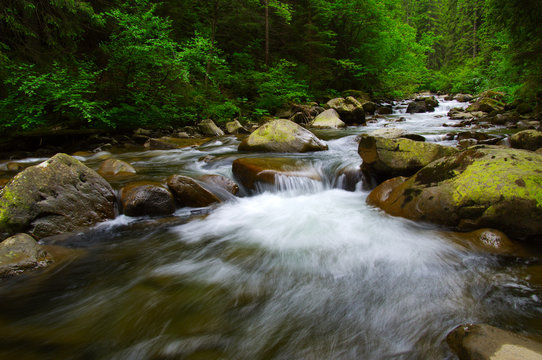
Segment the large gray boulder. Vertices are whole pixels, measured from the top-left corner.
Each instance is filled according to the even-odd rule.
[[[238,148],[242,151],[277,152],[305,152],[327,150],[328,148],[327,144],[318,138],[311,132],[291,121],[282,119],[267,122],[261,126],[241,142]]]
[[[483,228],[493,228],[499,230],[516,239],[533,238],[542,235],[542,155],[524,150],[510,149],[493,146],[476,146],[450,156],[434,161],[407,179],[396,178],[383,183],[373,190],[366,202],[381,208],[391,215],[404,217],[413,220],[432,222],[465,231]]]
[[[29,167],[15,176],[0,192],[0,231],[12,234],[19,232],[26,232],[39,239],[44,237],[77,230],[115,217],[116,211],[115,194],[109,183],[93,170],[89,168],[76,159],[65,154],[60,153],[36,166]]]

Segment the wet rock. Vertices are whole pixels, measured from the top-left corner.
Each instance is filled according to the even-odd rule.
[[[413,114],[414,113],[418,113],[433,112],[438,105],[439,104],[435,97],[421,97],[408,104],[406,112]]]
[[[74,158],[64,154],[58,154],[38,165],[30,167],[16,175],[2,190],[0,194],[0,232],[4,231],[11,234],[19,232],[26,232],[38,239],[47,236],[77,230],[114,217],[115,213],[115,194],[110,185],[97,173]]]
[[[515,134],[510,137],[511,145],[513,148],[522,149],[533,151],[536,151],[537,149],[542,147],[542,131],[534,130],[524,130]]]
[[[389,194],[388,198],[372,204],[381,208],[391,215],[404,217],[413,220],[427,221],[455,228],[462,231],[467,231],[486,227],[500,230],[513,237],[519,239],[542,235],[542,156],[528,151],[489,146],[477,146],[432,162],[406,181],[396,186]]]
[[[289,118],[289,120],[295,123],[300,124],[308,124],[310,121],[312,117],[306,113],[304,112],[297,112]]]
[[[380,115],[388,115],[393,113],[393,110],[391,105],[388,105],[379,107],[378,108],[376,112]]]
[[[238,120],[233,120],[235,121],[227,122],[226,125],[226,132],[229,134],[248,134],[249,132],[242,125]]]
[[[454,96],[453,99],[459,102],[468,102],[472,100],[473,100],[473,96],[469,94],[458,94]]]
[[[401,138],[409,139],[414,141],[425,142],[426,140],[426,138],[424,136],[416,134],[408,133],[403,135],[402,134]]]
[[[474,115],[468,112],[465,112],[464,109],[458,108],[453,108],[447,114],[450,119],[457,120],[469,120],[474,118]]]
[[[44,267],[51,260],[46,251],[38,244],[34,238],[27,234],[21,233],[6,239],[0,243],[0,277],[11,276],[29,269],[32,269]]]
[[[212,120],[208,119],[201,121],[198,125],[198,127],[200,131],[203,135],[215,137],[224,135],[224,133]]]
[[[371,101],[364,101],[363,103],[362,101],[362,106],[365,113],[365,114],[374,115],[377,109],[377,104]]]
[[[206,207],[212,205],[212,204],[221,202],[221,199],[201,185],[195,180],[189,177],[180,175],[172,175],[167,180],[167,184],[177,201],[181,206],[196,207]]]
[[[532,120],[522,120],[520,121],[519,121],[515,124],[518,129],[523,130],[536,129],[540,127],[540,121]]]
[[[107,159],[101,164],[97,172],[102,176],[106,177],[121,176],[127,176],[132,175],[136,173],[136,171],[131,165],[124,161],[116,159]]]
[[[376,178],[377,183],[396,176],[410,176],[431,162],[442,157],[457,152],[454,148],[442,146],[434,143],[420,142],[402,138],[394,139],[389,139],[381,137],[375,137],[367,135],[362,135],[359,143],[358,152],[363,160],[362,167],[363,171]]]
[[[407,134],[407,131],[402,129],[396,128],[384,128],[380,129],[374,130],[368,133],[368,135],[375,137],[380,137],[390,139],[394,139],[402,137]]]
[[[527,255],[527,252],[522,248],[520,244],[513,242],[507,235],[500,231],[495,229],[484,228],[469,232],[451,232],[445,233],[445,236],[465,248],[480,252],[502,255],[521,256]]]
[[[237,195],[239,191],[239,187],[237,183],[227,177],[220,175],[205,175],[200,179],[204,182],[223,189],[232,194],[233,195]]]
[[[290,158],[241,158],[234,161],[232,165],[232,172],[239,183],[249,190],[256,190],[256,183],[262,183],[274,185],[278,175],[293,177],[300,177],[309,178],[315,180],[321,180],[320,176],[312,166],[302,161]]]
[[[352,96],[348,96],[347,98],[336,98],[331,100],[327,102],[327,106],[332,109],[336,110],[339,115],[341,120],[347,124],[361,124],[365,123],[365,112],[361,103]]]
[[[149,150],[167,150],[184,148],[194,146],[198,146],[208,141],[210,138],[181,138],[165,137],[156,139],[154,138],[148,139],[144,146]]]
[[[316,137],[314,134],[300,126],[288,120],[279,119],[267,123],[263,125],[242,141],[239,146],[240,151],[280,152],[303,152],[327,150],[328,148],[327,144]]]
[[[8,162],[6,166],[7,170],[10,171],[18,172],[24,170],[28,165],[22,163],[14,162]]]
[[[126,216],[165,215],[172,214],[175,210],[175,203],[174,198],[170,191],[158,183],[142,182],[138,182],[136,183],[132,183],[122,188],[120,192],[120,197],[124,212]]]
[[[339,114],[333,109],[328,109],[320,114],[311,122],[310,126],[314,128],[325,128],[332,129],[343,128],[347,125],[339,118]]]
[[[527,360],[538,360],[542,359],[542,344],[517,334],[484,324],[465,324],[458,327],[449,333],[446,340],[451,349],[455,352],[460,360],[516,360],[520,359]]]
[[[487,113],[500,112],[504,112],[504,104],[498,100],[490,97],[480,97],[477,101],[470,105],[466,110],[468,112],[476,112],[481,111]]]
[[[472,138],[467,138],[469,139],[462,139],[458,141],[458,146],[463,149],[465,149],[467,148],[475,145],[479,143],[478,142],[477,140]]]

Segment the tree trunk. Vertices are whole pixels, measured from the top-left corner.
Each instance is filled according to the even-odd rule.
[[[215,0],[214,3],[213,11],[213,15],[211,19],[211,42],[214,46],[214,44],[216,37],[216,32],[218,17],[219,0]],[[205,85],[205,89],[208,89],[209,78],[209,74],[211,69],[211,61],[209,58],[207,61],[206,68]]]
[[[269,0],[265,0],[264,2],[265,8],[265,64],[267,68],[269,65]]]

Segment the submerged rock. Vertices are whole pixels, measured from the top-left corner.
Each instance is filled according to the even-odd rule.
[[[120,197],[124,212],[124,214],[129,216],[162,215],[172,214],[175,210],[175,203],[174,198],[170,191],[158,183],[142,182],[136,182],[123,187],[120,192]]]
[[[409,219],[427,221],[453,227],[463,231],[472,230],[486,227],[500,230],[513,237],[520,238],[542,235],[542,156],[528,151],[488,146],[480,146],[470,148],[459,153],[436,160],[405,181],[384,183],[373,191],[382,194],[382,188],[387,188],[385,196],[368,196],[368,203],[380,207],[391,215],[404,217]]]
[[[302,161],[290,158],[241,158],[234,161],[232,165],[232,170],[235,177],[247,190],[256,190],[256,183],[261,183],[274,185],[279,175],[291,177],[301,177],[316,180],[322,180],[314,168],[307,163]]]
[[[102,176],[106,177],[115,176],[123,176],[132,175],[136,173],[136,171],[131,165],[124,161],[116,159],[106,159],[100,166],[97,172]]]
[[[239,187],[237,183],[227,177],[220,175],[205,175],[200,179],[205,183],[221,188],[225,190],[233,195],[237,195],[239,191]]]
[[[484,324],[465,324],[458,327],[449,333],[446,340],[451,349],[455,352],[460,360],[538,360],[542,359],[542,344],[524,337],[517,334]]]
[[[323,112],[316,117],[310,124],[311,127],[316,128],[327,128],[331,129],[344,128],[346,125],[340,118],[336,110],[332,109],[328,109]]]
[[[80,229],[108,219],[114,218],[116,211],[115,193],[109,184],[97,173],[74,158],[64,154],[58,154],[38,165],[27,168],[14,177],[0,192],[0,230],[11,234],[24,231],[39,239],[44,237]]]
[[[50,259],[46,251],[38,244],[34,238],[27,234],[21,233],[4,240],[0,244],[0,277],[13,275],[24,271],[25,270],[38,268],[46,266]]]
[[[288,120],[279,119],[268,122],[260,127],[249,136],[242,141],[239,146],[239,150],[244,151],[281,152],[303,152],[327,150],[328,148],[327,144],[316,137],[313,133],[294,123]]]
[[[393,139],[366,135],[361,135],[359,144],[358,151],[363,160],[362,167],[363,170],[376,178],[378,182],[397,176],[409,176],[435,160],[447,155],[455,153],[456,149],[428,142],[423,142],[402,138]]]
[[[514,242],[505,234],[498,230],[485,228],[469,232],[449,232],[445,233],[445,236],[463,247],[471,250],[499,255],[524,256],[528,254],[518,243]]]
[[[167,184],[177,201],[181,206],[196,207],[204,207],[212,205],[212,204],[221,202],[221,199],[201,185],[196,181],[190,177],[179,175],[172,175],[167,180]]]

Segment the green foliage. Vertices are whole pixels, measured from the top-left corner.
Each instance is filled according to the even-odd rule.
[[[276,65],[272,67],[266,72],[254,73],[253,78],[257,85],[257,90],[258,96],[256,100],[256,107],[267,110],[271,113],[273,113],[285,104],[292,102],[298,102],[306,100],[309,97],[306,84],[302,81],[296,80],[294,76],[295,64],[286,60],[282,59]]]
[[[54,63],[50,71],[42,72],[35,70],[35,66],[26,64],[11,65],[7,67],[8,73],[7,77],[4,81],[4,85],[9,89],[9,95],[0,101],[0,114],[2,114],[1,128],[22,129],[28,129],[38,126],[49,125],[64,121],[85,121],[94,125],[110,125],[109,119],[102,109],[107,104],[103,101],[95,100],[96,89],[95,83],[100,71],[93,70],[90,63],[75,63],[70,67]]]

